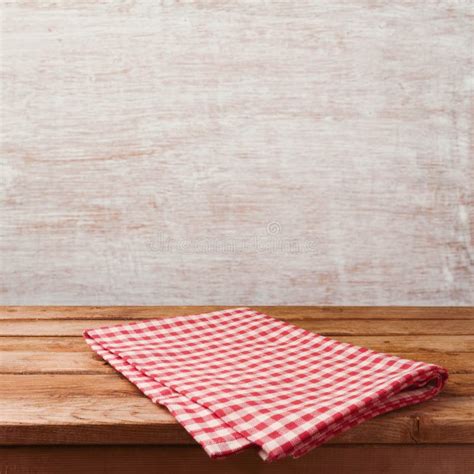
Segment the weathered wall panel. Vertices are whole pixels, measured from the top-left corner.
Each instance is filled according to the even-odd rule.
[[[473,1],[441,1],[183,2],[124,1],[19,1],[2,3],[1,63],[2,69],[2,192],[0,237],[2,273],[1,304],[473,304],[473,99]]]

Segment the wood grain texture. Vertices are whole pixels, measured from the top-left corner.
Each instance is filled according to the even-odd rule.
[[[49,307],[42,308],[0,307],[0,445],[97,444],[124,444],[191,445],[192,439],[164,408],[155,405],[145,397],[130,383],[90,350],[80,334],[85,327],[118,324],[129,319],[199,313],[204,307],[180,307],[117,308]],[[325,332],[329,335],[339,334],[337,339],[406,357],[441,364],[448,369],[450,376],[444,391],[430,401],[393,412],[366,422],[330,442],[335,445],[368,443],[385,444],[436,444],[449,445],[474,443],[474,327],[472,323],[473,308],[432,309],[433,319],[429,318],[431,308],[311,308],[271,307],[266,312],[313,331]],[[210,312],[218,307],[205,307]]]
[[[446,319],[450,321],[461,320],[474,320],[474,307],[445,307],[373,306],[252,306],[253,309],[277,317],[292,321],[305,320],[366,320],[375,321],[428,320],[433,321]],[[0,321],[15,319],[22,320],[67,320],[71,319],[94,320],[98,319],[107,320],[142,319],[169,317],[184,315],[198,314],[233,308],[235,306],[0,306]]]
[[[80,338],[51,338],[35,337],[33,338],[16,338],[0,339],[0,374],[23,373],[21,374],[50,373],[71,373],[82,374],[111,373],[115,372],[103,360],[87,352],[88,348]],[[337,337],[341,341],[354,343],[401,357],[439,364],[450,368],[453,373],[474,373],[474,351],[472,343],[468,345],[463,340],[459,346],[449,338],[439,338],[429,347],[420,348],[411,340],[405,345],[402,337],[389,338],[383,343],[377,343],[375,338],[367,338],[353,337],[345,338]],[[421,340],[420,344],[424,344],[426,340]]]
[[[1,63],[1,263],[0,301],[4,304],[447,304],[473,304],[473,139],[473,2],[444,0],[391,2],[383,0],[160,2],[141,0],[75,2],[19,0],[2,2]]]
[[[434,322],[424,320],[402,321],[387,320],[383,321],[355,320],[357,321],[332,320],[316,321],[302,319],[294,322],[299,326],[321,335],[335,337],[353,335],[380,335],[384,336],[399,335],[444,335],[448,333],[452,335],[472,335],[474,341],[474,321],[470,320],[453,321],[447,320],[438,320]],[[81,336],[85,328],[89,329],[131,322],[135,320],[87,320],[78,319],[73,321],[69,320],[48,321],[40,320],[24,320],[0,321],[0,336]]]
[[[0,473],[102,472],[131,473],[175,472],[276,473],[311,472],[348,474],[356,472],[398,474],[470,474],[474,466],[474,369],[473,308],[316,308],[274,307],[265,309],[268,313],[314,331],[341,334],[338,338],[374,348],[382,347],[389,351],[414,350],[400,355],[442,364],[448,368],[450,376],[442,393],[427,402],[395,411],[368,421],[331,440],[328,444],[297,460],[286,460],[272,464],[263,463],[252,450],[219,461],[211,460],[165,409],[152,403],[132,384],[113,370],[89,349],[79,334],[85,326],[118,324],[128,320],[196,313],[219,309],[215,307],[115,307],[0,307]]]
[[[139,390],[124,377],[118,376],[116,372],[112,374],[80,375],[72,374],[43,374],[25,375],[21,374],[5,375],[0,375],[0,395],[4,400],[23,398],[27,396],[36,396],[44,398],[64,397],[72,392],[77,396],[88,396],[95,397],[109,396],[122,397],[131,395],[136,396],[141,396]],[[451,373],[448,383],[440,395],[443,398],[451,396],[457,397],[462,396],[468,397],[474,394],[474,373],[466,374]]]
[[[0,399],[0,445],[57,444],[193,444],[193,440],[165,408],[157,406],[137,391],[113,390],[113,386],[105,387],[91,387],[97,376],[84,375],[76,377],[68,391],[62,390],[55,394],[56,381],[51,376],[45,377],[27,394],[20,388],[17,394],[12,386],[9,395]],[[438,397],[422,404],[405,408],[370,420],[333,439],[330,443],[369,443],[386,444],[439,443],[444,444],[467,443],[474,444],[474,398],[471,391],[469,396],[452,394]],[[12,382],[11,376],[5,376],[4,382]],[[16,377],[32,377],[18,374]],[[90,389],[87,393],[87,383]]]
[[[284,319],[314,332],[321,333],[344,341],[397,355],[401,357],[435,363],[449,367],[450,373],[469,374],[474,372],[474,325],[472,321],[474,314],[474,307],[448,308],[406,307],[255,307],[273,316]],[[128,320],[166,317],[214,311],[224,308],[215,306],[137,307],[0,307],[0,374],[21,374],[92,374],[113,373],[112,369],[100,358],[90,351],[81,336],[83,329],[97,326],[119,324]]]
[[[169,473],[184,474],[191,472],[198,474],[290,474],[306,472],[316,472],[320,474],[353,474],[358,473],[373,474],[471,474],[474,469],[474,459],[470,446],[444,446],[440,445],[418,446],[392,446],[362,445],[360,446],[322,447],[297,460],[287,459],[271,464],[264,463],[257,459],[254,452],[244,452],[224,460],[210,460],[198,447],[187,447],[169,446],[158,448],[154,446],[114,446],[22,447],[0,447],[0,471],[10,474],[22,474],[26,472],[34,472],[38,474],[82,474],[86,472],[102,473],[135,474],[139,472],[145,474]]]

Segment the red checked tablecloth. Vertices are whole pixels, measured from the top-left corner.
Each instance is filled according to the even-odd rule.
[[[154,402],[165,406],[211,457],[225,456],[253,445],[258,447],[260,456],[269,462],[286,456],[298,457],[351,427],[380,414],[432,398],[441,390],[447,378],[447,371],[440,366],[403,359],[327,338],[247,308],[238,308],[204,314],[138,322],[102,328],[86,330],[84,336],[92,349],[133,383]]]

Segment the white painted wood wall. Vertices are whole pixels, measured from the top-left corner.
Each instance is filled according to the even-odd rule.
[[[469,0],[423,1],[356,0],[294,1],[71,1],[2,1],[1,64],[1,129],[2,135],[1,268],[0,303],[5,304],[324,304],[474,304],[473,253],[473,42],[474,2]]]

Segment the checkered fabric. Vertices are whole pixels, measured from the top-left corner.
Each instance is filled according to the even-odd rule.
[[[439,393],[447,378],[447,370],[436,365],[407,360],[327,338],[247,308],[239,308],[203,314],[137,322],[86,330],[84,336],[92,349],[133,383],[154,402],[165,406],[211,457],[225,456],[253,445],[258,447],[260,456],[269,462],[286,456],[298,457],[352,427],[379,414],[429,399]]]

